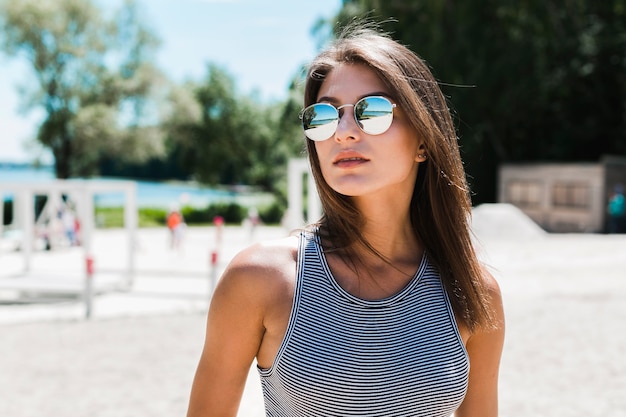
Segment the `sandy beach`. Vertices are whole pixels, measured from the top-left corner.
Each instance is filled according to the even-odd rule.
[[[258,240],[283,236],[288,232],[278,227],[260,227],[253,232],[241,227],[226,228],[219,242],[214,228],[189,228],[182,252],[169,250],[164,229],[140,229],[137,240],[136,275],[131,289],[122,289],[120,275],[129,243],[120,230],[99,230],[94,239],[94,251],[101,291],[94,301],[91,320],[84,319],[84,303],[78,298],[60,298],[36,303],[0,302],[0,416],[15,417],[45,416],[58,417],[185,416],[192,378],[202,346],[206,311],[210,295],[211,281],[238,250]],[[626,335],[623,331],[626,316],[626,235],[551,235],[538,233],[519,218],[504,218],[504,228],[494,219],[495,214],[475,227],[480,255],[501,284],[507,319],[507,332],[500,379],[500,415],[504,417],[539,416],[626,417],[626,357]],[[60,253],[35,255],[30,275],[37,283],[44,279],[67,279],[78,285],[82,280],[82,253],[68,249]],[[238,416],[253,417],[264,415],[258,379],[253,366]],[[1,285],[15,279],[21,264],[19,253],[0,253],[0,291],[10,299],[10,291]],[[211,253],[219,249],[219,261],[214,270],[211,266]]]

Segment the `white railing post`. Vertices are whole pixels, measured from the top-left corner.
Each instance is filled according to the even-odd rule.
[[[125,198],[124,211],[124,225],[128,238],[127,262],[125,276],[125,282],[127,289],[131,289],[134,283],[135,269],[135,255],[137,244],[138,210],[136,196],[136,183],[132,183],[124,191]]]

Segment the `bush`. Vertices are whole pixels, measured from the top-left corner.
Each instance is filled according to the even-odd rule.
[[[197,208],[188,206],[184,206],[181,210],[185,223],[190,224],[206,224],[212,222],[212,218],[209,213],[208,208]]]
[[[240,224],[246,216],[247,212],[247,209],[235,203],[218,203],[210,205],[205,208],[184,207],[181,212],[187,224],[212,224],[215,217],[219,215],[224,218],[225,223],[230,224]]]
[[[247,208],[236,203],[215,203],[203,208],[197,208],[189,206],[185,206],[181,210],[185,223],[189,225],[203,225],[213,224],[213,220],[217,216],[223,217],[226,224],[241,224],[247,216],[248,210]],[[122,207],[96,207],[96,224],[100,227],[123,227],[124,223],[124,212]],[[139,208],[139,227],[158,227],[165,226],[168,210],[157,208]],[[264,224],[280,224],[286,208],[277,202],[259,210],[259,217]]]
[[[261,220],[264,224],[275,225],[281,223],[286,209],[283,205],[276,201],[271,205],[266,207],[259,210],[259,216]]]

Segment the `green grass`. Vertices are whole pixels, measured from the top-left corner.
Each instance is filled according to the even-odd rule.
[[[96,221],[96,226],[104,228],[118,228],[124,226],[124,209],[121,207],[98,207],[95,209]],[[140,208],[138,212],[138,227],[159,227],[165,225],[165,219],[167,211],[163,209],[147,208]]]
[[[204,208],[186,207],[182,207],[182,213],[187,224],[192,225],[209,225],[213,223],[213,218],[218,215],[223,217],[227,224],[241,224],[242,220],[247,216],[247,208],[234,203],[215,203]],[[123,207],[96,207],[95,211],[97,227],[104,228],[119,228],[124,226],[124,211]],[[166,209],[156,208],[139,208],[138,213],[138,227],[160,227],[165,226],[166,217],[168,213]],[[259,207],[259,213],[262,221],[266,224],[279,224],[285,209],[276,203],[263,207]]]

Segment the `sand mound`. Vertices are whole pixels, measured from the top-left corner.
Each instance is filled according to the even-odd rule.
[[[474,208],[472,212],[472,227],[474,234],[480,238],[528,238],[545,236],[547,233],[538,225],[518,208],[510,204],[483,204]]]

